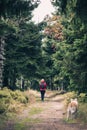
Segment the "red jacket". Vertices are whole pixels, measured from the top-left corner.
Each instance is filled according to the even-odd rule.
[[[45,82],[41,83],[40,84],[40,91],[45,91],[47,86],[46,82]],[[42,84],[44,85],[44,88],[42,88]]]

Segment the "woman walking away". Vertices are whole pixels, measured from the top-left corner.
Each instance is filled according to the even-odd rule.
[[[41,96],[41,100],[44,101],[45,92],[46,92],[47,85],[44,79],[41,79],[40,84],[40,88]]]

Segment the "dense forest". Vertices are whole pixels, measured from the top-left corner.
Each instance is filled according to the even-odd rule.
[[[81,0],[52,0],[51,1],[56,11],[54,13],[51,17],[47,15],[41,23],[35,24],[32,20],[33,15],[32,14],[33,10],[40,4],[40,0],[0,0],[0,88],[7,87],[13,90],[18,89],[26,89],[29,87],[34,89],[38,89],[38,83],[41,78],[45,79],[48,85],[48,88],[52,90],[56,89],[63,89],[67,91],[76,91],[79,93],[87,93],[87,79],[86,81],[87,75],[87,16],[87,1],[85,0],[81,1]]]

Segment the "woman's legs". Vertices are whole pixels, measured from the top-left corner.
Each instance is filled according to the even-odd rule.
[[[44,101],[44,99],[45,91],[41,91],[41,100]]]

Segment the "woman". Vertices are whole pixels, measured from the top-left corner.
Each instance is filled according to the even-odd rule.
[[[44,79],[41,79],[40,84],[40,88],[41,96],[41,100],[44,101],[44,97],[46,90],[47,85]]]

